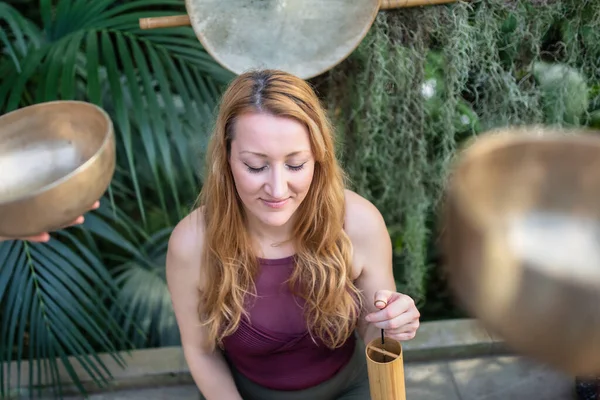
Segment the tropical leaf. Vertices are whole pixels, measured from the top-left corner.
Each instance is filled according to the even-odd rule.
[[[22,16],[15,8],[4,2],[0,2],[0,42],[3,46],[3,51],[10,59],[14,63],[14,67],[18,72],[22,71],[20,59],[26,55],[30,46],[39,47],[41,40],[41,33],[37,26],[27,19]]]
[[[178,327],[173,310],[165,276],[165,257],[167,245],[171,229],[167,228],[157,232],[141,247],[145,257],[132,260],[115,269],[115,279],[120,288],[117,304],[126,305],[125,313],[115,308],[115,319],[123,314],[122,326],[128,333],[134,345],[140,347],[145,345],[151,347],[175,346],[181,344]]]
[[[111,187],[99,210],[87,214],[82,229],[71,229],[56,233],[47,245],[14,241],[0,243],[0,354],[3,365],[12,360],[30,361],[29,389],[44,380],[61,392],[59,365],[68,372],[71,379],[83,391],[69,355],[101,386],[111,375],[97,356],[98,352],[108,352],[118,359],[116,351],[131,348],[178,343],[179,337],[164,276],[164,262],[168,233],[195,200],[200,184],[199,166],[219,94],[232,75],[221,67],[205,52],[190,27],[142,31],[138,25],[139,18],[184,11],[183,2],[170,0],[40,0],[35,20],[41,22],[39,27],[6,2],[0,1],[0,53],[7,56],[0,57],[0,114],[35,103],[65,99],[85,100],[103,107],[113,119],[117,141],[117,166]],[[0,392],[5,394],[15,379],[20,383],[21,377],[7,376],[3,367],[0,371]]]
[[[156,221],[150,225],[158,228],[154,234],[149,235],[121,210],[102,206],[98,211],[98,215],[92,214],[85,222],[86,231],[101,237],[112,243],[115,248],[110,251],[111,261],[119,264],[113,271],[115,281],[119,289],[116,300],[113,304],[113,315],[120,323],[135,348],[171,346],[180,344],[179,332],[172,307],[165,274],[165,269],[167,245],[172,228],[162,228],[160,209],[149,213],[150,220]]]
[[[3,263],[0,273],[0,325],[1,359],[3,363],[17,362],[16,384],[21,386],[20,365],[24,357],[30,361],[29,387],[39,385],[41,376],[49,377],[60,395],[61,387],[58,377],[59,361],[81,392],[86,393],[76,373],[76,365],[67,357],[75,357],[79,365],[97,385],[104,386],[111,375],[98,356],[98,352],[108,352],[119,365],[124,366],[124,362],[117,352],[118,348],[126,348],[123,331],[115,317],[115,310],[110,313],[108,304],[115,304],[116,287],[112,278],[97,257],[84,246],[70,232],[64,231],[60,234],[62,240],[52,239],[46,245],[21,241],[8,241],[0,243],[0,259]],[[5,396],[14,378],[0,367],[0,395]]]

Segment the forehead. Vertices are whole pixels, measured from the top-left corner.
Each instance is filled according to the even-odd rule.
[[[232,150],[240,152],[249,152],[265,154],[270,157],[276,157],[302,151],[310,151],[311,149],[308,130],[303,124],[292,118],[277,116],[265,113],[248,113],[237,117],[233,128],[234,132],[232,144]]]

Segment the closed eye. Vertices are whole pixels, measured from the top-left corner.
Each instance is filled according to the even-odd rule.
[[[248,171],[252,173],[258,173],[266,169],[266,166],[264,166],[259,168],[255,168],[248,166],[250,165],[245,164],[247,168]]]
[[[288,165],[288,168],[293,171],[298,171],[302,169],[306,163],[304,163],[296,166]]]
[[[259,173],[266,169],[268,167],[266,166],[260,167],[258,168],[252,167],[247,164],[245,164],[246,167],[249,172],[254,173]],[[299,165],[287,165],[287,168],[291,170],[292,171],[298,171],[302,170],[306,162]]]

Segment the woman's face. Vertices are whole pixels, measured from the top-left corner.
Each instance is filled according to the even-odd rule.
[[[307,194],[313,178],[314,168],[314,160],[310,144],[308,130],[304,125],[293,119],[262,113],[251,113],[239,116],[236,120],[229,161],[237,191],[251,219],[265,226],[280,227],[288,222]]]

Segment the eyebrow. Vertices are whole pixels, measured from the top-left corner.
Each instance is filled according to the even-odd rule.
[[[255,155],[263,158],[267,158],[269,157],[265,154],[257,152],[247,151],[241,151],[240,154],[246,154],[244,153]],[[306,150],[300,150],[302,151],[297,151],[287,154],[286,157],[289,157],[297,155],[303,153],[307,153],[310,151]]]

